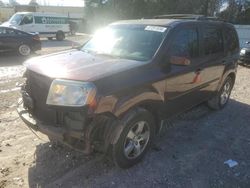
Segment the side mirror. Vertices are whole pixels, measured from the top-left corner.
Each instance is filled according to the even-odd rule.
[[[191,64],[191,63],[190,59],[189,59],[185,57],[172,56],[170,59],[170,63],[174,65],[176,65],[187,66]]]

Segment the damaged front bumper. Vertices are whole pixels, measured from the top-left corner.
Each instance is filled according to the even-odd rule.
[[[17,111],[20,117],[29,128],[33,131],[38,131],[48,136],[48,137],[63,143],[64,144],[72,148],[80,151],[84,153],[85,154],[90,154],[92,151],[91,140],[87,138],[90,138],[91,130],[90,126],[86,126],[86,128],[85,132],[81,131],[72,130],[68,128],[64,127],[57,127],[53,125],[49,125],[42,122],[33,117],[26,108],[24,108],[22,101],[20,101],[18,106]]]
[[[92,153],[94,149],[102,152],[106,152],[109,146],[116,143],[123,128],[122,123],[111,117],[101,115],[94,118],[88,124],[84,125],[84,130],[74,130],[68,127],[51,125],[52,124],[47,124],[33,117],[31,113],[26,109],[21,101],[18,106],[17,111],[20,117],[24,122],[33,132],[38,131],[48,136],[48,137],[58,141],[66,145],[71,148],[82,152],[87,155]]]

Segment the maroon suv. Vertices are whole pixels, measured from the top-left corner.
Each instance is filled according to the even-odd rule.
[[[237,62],[239,55],[239,45],[237,33],[232,25],[224,22],[210,20],[203,17],[181,18],[170,17],[172,19],[151,19],[124,21],[117,22],[98,32],[85,44],[80,48],[50,55],[37,57],[29,60],[25,63],[27,69],[25,73],[26,82],[22,88],[22,98],[19,103],[18,112],[25,123],[34,130],[44,133],[52,140],[58,140],[87,154],[96,150],[104,152],[111,151],[115,163],[122,168],[130,167],[142,159],[161,127],[163,120],[186,110],[205,101],[212,109],[222,109],[228,102],[236,78]]]

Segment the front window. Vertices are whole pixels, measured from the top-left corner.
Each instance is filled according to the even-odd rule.
[[[197,31],[196,29],[188,28],[187,29],[183,29],[179,31],[176,35],[174,40],[171,46],[170,52],[171,56],[180,57],[191,58],[189,59],[197,57],[199,54],[198,35]]]
[[[33,16],[31,15],[25,15],[22,20],[21,25],[30,24],[34,23],[33,22]]]
[[[9,23],[12,25],[19,25],[20,24],[22,20],[24,15],[22,14],[16,14],[14,15],[10,18]]]
[[[111,26],[100,31],[96,33],[92,39],[83,46],[82,50],[84,51],[101,55],[106,55],[111,56],[115,58],[119,58],[135,60],[140,61],[146,61],[152,59],[152,58],[161,44],[166,34],[167,28],[163,27],[155,26],[135,26],[127,25],[123,26],[120,25],[116,26]]]

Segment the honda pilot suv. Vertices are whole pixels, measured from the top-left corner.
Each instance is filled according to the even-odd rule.
[[[239,45],[237,33],[232,25],[224,22],[211,20],[201,17],[193,18],[179,18],[172,17],[161,19],[147,19],[116,22],[99,31],[87,42],[81,48],[33,58],[24,63],[26,70],[24,76],[26,80],[21,89],[22,97],[19,102],[18,112],[23,121],[32,129],[46,134],[50,140],[56,140],[85,153],[89,154],[94,151],[108,152],[118,166],[122,168],[127,168],[137,163],[142,159],[163,125],[163,121],[196,105],[205,102],[212,108],[217,110],[225,107],[229,100],[231,91],[234,85],[239,54]]]

